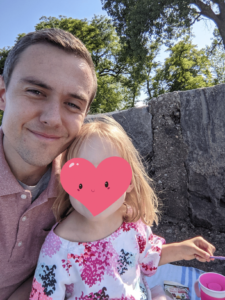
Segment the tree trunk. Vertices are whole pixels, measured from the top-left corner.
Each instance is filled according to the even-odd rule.
[[[136,92],[136,90],[133,94],[133,96],[132,107],[136,106],[135,105],[135,101],[136,95],[135,97]]]
[[[215,1],[217,0],[212,1],[217,4],[218,4],[220,12],[220,14],[215,14],[211,8],[211,6],[204,3],[200,0],[192,0],[194,1],[190,1],[190,4],[196,5],[199,9],[200,11],[200,15],[204,16],[212,20],[216,25],[217,26],[223,41],[224,48],[225,50],[225,5],[224,1],[219,0]]]
[[[219,23],[217,24],[218,28],[219,31],[223,41],[224,48],[225,50],[225,17],[224,20],[223,20]]]
[[[147,80],[147,89],[149,97],[150,100],[151,98],[151,92],[150,87],[149,80]]]

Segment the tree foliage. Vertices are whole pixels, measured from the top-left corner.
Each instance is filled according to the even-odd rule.
[[[186,38],[168,49],[170,53],[169,57],[165,61],[162,67],[157,68],[155,76],[151,79],[150,88],[148,94],[149,98],[155,97],[163,93],[176,91],[183,90],[188,90],[211,86],[215,83],[212,77],[210,60],[207,57],[204,49],[198,50],[196,45],[193,45],[188,35]]]
[[[91,54],[95,65],[98,82],[98,88],[96,97],[93,102],[90,113],[94,113],[107,112],[124,109],[134,106],[136,102],[136,98],[140,93],[141,88],[146,79],[146,71],[144,67],[136,58],[128,57],[124,48],[112,24],[111,20],[103,16],[96,16],[90,21],[85,19],[81,20],[66,17],[61,15],[59,18],[42,16],[39,23],[35,27],[35,31],[47,28],[60,28],[69,32],[80,39],[85,45]],[[3,71],[4,63],[10,49],[5,48],[0,50],[0,65]],[[16,42],[25,35],[25,33],[17,35]]]
[[[225,82],[225,53],[224,49],[218,48],[216,48],[210,58],[211,66],[212,71],[214,80],[214,84],[224,84]]]
[[[145,46],[148,41],[153,40],[159,37],[165,41],[166,39],[170,40],[176,36],[179,31],[189,28],[197,21],[204,17],[208,18],[214,21],[217,26],[219,33],[222,38],[224,46],[225,47],[225,0],[158,0],[101,0],[104,8],[112,18],[117,31],[123,42],[127,44],[130,51],[134,51],[136,55],[146,55],[146,50]]]
[[[3,72],[5,61],[7,57],[10,50],[10,47],[5,47],[1,49],[0,50],[0,75],[4,73]]]
[[[210,61],[211,65],[211,69],[213,76],[214,84],[220,84],[225,83],[225,51],[220,37],[219,36],[218,29],[214,29],[214,38],[211,45],[207,47],[206,48],[206,54],[208,57]]]
[[[91,107],[91,113],[107,112],[117,110],[124,109],[135,105],[135,100],[138,95],[145,80],[145,77],[139,63],[136,58],[129,58],[126,54],[118,36],[110,20],[103,16],[95,16],[91,21],[68,18],[59,15],[59,18],[51,17],[47,18],[42,16],[40,23],[36,25],[35,29],[38,30],[45,28],[59,28],[68,31],[80,39],[84,43],[91,54],[95,66],[98,79],[98,89],[96,97]]]

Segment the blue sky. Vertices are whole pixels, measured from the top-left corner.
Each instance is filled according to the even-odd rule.
[[[89,20],[95,15],[107,15],[106,11],[102,10],[101,0],[37,0],[39,1],[31,0],[22,0],[18,1],[6,0],[1,0],[0,36],[0,48],[13,45],[16,38],[19,33],[27,33],[34,30],[35,25],[39,22],[39,18],[43,16],[50,17],[48,16],[57,17],[62,14],[63,16],[81,19],[85,18]],[[215,27],[213,21],[206,21],[208,22],[201,21],[194,25],[193,30],[195,37],[193,41],[198,47],[200,49],[211,43],[212,33]],[[157,58],[157,60],[163,62],[168,54],[163,47],[160,54]],[[141,98],[146,98],[142,92]]]
[[[43,16],[50,17],[48,16],[57,17],[62,14],[63,16],[81,19],[86,18],[91,20],[94,14],[99,15],[107,15],[107,13],[102,10],[101,0],[19,0],[21,1],[13,0],[0,0],[1,4],[0,33],[0,48],[3,48],[5,46],[12,46],[18,33],[27,33],[34,30],[34,26],[39,22],[39,18]]]

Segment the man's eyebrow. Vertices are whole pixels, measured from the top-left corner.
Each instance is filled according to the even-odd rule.
[[[27,77],[25,78],[20,79],[20,82],[30,83],[30,84],[34,85],[50,90],[52,90],[52,88],[48,85],[41,81],[37,79]]]
[[[51,87],[43,82],[37,79],[29,77],[25,77],[25,78],[20,79],[20,82],[30,83],[30,84],[38,86],[52,91],[53,90],[52,87]],[[68,95],[73,98],[76,99],[80,100],[84,102],[88,102],[88,100],[84,95],[76,93],[69,93]]]

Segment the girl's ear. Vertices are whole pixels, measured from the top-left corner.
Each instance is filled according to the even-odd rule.
[[[133,184],[131,182],[129,186],[126,191],[127,193],[128,191],[128,193],[132,191],[133,187]]]

